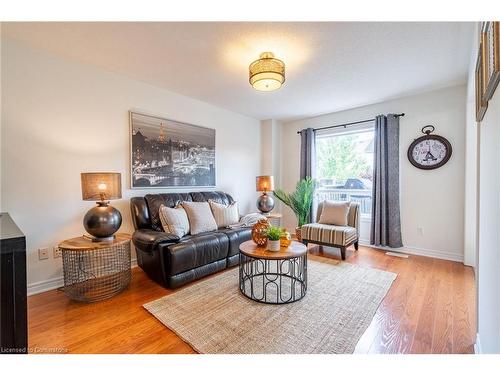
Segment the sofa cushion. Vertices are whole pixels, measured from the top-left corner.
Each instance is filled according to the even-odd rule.
[[[139,229],[134,232],[132,238],[135,247],[145,252],[151,252],[157,248],[158,244],[166,242],[167,243],[174,243],[179,241],[179,237],[174,235],[156,231],[149,229]]]
[[[190,194],[193,202],[208,202],[208,200],[212,200],[219,203],[227,205],[232,203],[234,201],[232,197],[230,195],[223,192],[213,191],[210,191],[206,192],[191,192]]]
[[[221,271],[226,268],[227,264],[227,259],[223,259],[218,261],[207,264],[194,269],[188,270],[184,272],[174,275],[168,276],[167,281],[167,286],[170,288],[177,288],[186,284],[190,282],[201,278],[214,273]]]
[[[226,258],[228,253],[228,246],[229,242],[228,237],[223,233],[213,232],[211,233],[201,234],[194,236],[187,236],[181,239],[179,242],[168,247],[168,260],[166,263],[166,275],[174,275]]]
[[[328,244],[339,246],[346,246],[356,240],[357,236],[356,228],[347,226],[338,226],[316,223],[312,223],[301,226],[301,236],[303,240]]]
[[[348,222],[348,215],[350,204],[350,202],[340,202],[325,200],[323,204],[321,215],[318,222],[322,224],[326,224],[342,226],[347,226]]]
[[[188,193],[169,193],[167,194],[146,194],[144,198],[145,198],[147,204],[151,222],[151,228],[157,231],[163,231],[163,230],[159,215],[159,209],[162,204],[168,207],[172,208],[176,206],[179,202],[188,201],[192,201],[191,195]]]
[[[230,225],[238,223],[239,221],[238,203],[234,202],[228,205],[218,203],[210,199],[209,201],[208,201],[218,228],[226,228]]]
[[[189,222],[190,230],[190,234],[193,235],[217,230],[217,225],[214,218],[208,202],[183,202],[181,206],[185,209]]]
[[[160,208],[159,214],[163,229],[167,233],[174,234],[180,238],[186,235],[190,232],[190,227],[188,218],[185,209],[180,205],[175,206],[177,207],[172,208],[161,205]]]
[[[222,229],[217,232],[223,233],[228,236],[229,244],[228,256],[231,256],[239,254],[239,245],[246,241],[251,240],[251,234],[252,228],[246,227],[247,228],[227,229]]]

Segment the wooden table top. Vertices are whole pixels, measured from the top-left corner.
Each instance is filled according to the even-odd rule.
[[[288,248],[281,247],[279,252],[268,251],[265,247],[260,247],[251,240],[242,243],[239,247],[241,253],[250,257],[262,259],[269,259],[274,260],[295,258],[303,255],[307,253],[307,247],[303,244],[293,240]]]
[[[86,237],[81,236],[66,240],[60,243],[58,247],[64,250],[97,250],[111,247],[124,244],[131,240],[131,235],[124,233],[117,233],[115,239],[111,241],[94,242],[90,239]]]

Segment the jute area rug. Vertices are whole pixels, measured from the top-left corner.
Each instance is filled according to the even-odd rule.
[[[310,256],[308,262],[308,288],[306,296],[301,300],[290,304],[280,305],[267,305],[250,300],[240,293],[238,285],[238,267],[234,268],[216,276],[192,285],[174,293],[144,305],[146,309],[166,326],[177,334],[195,350],[201,353],[218,354],[248,354],[263,353],[286,354],[327,353],[353,353],[355,346],[370,323],[378,307],[397,275],[393,273]]]

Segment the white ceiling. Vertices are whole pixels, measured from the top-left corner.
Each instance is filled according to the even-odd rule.
[[[378,102],[397,97],[442,87],[465,83],[473,35],[473,23],[339,23],[139,23],[124,22],[114,23],[3,23],[2,34],[56,54],[107,69],[194,98],[259,119],[278,119],[287,120],[312,116]],[[273,92],[257,92],[248,84],[248,65],[264,51],[271,51],[286,63],[286,82],[280,90]]]

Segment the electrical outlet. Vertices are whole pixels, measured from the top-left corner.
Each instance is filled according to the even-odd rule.
[[[62,253],[59,247],[58,246],[54,246],[53,249],[53,258],[58,258],[62,256]]]
[[[421,227],[417,227],[417,233],[421,236],[425,235],[424,234],[424,229]]]
[[[44,260],[49,258],[49,249],[47,248],[39,248],[38,251],[39,260]]]

